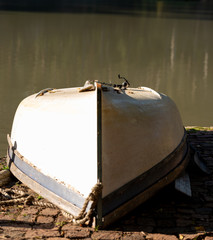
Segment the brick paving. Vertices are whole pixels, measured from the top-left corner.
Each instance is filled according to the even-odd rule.
[[[61,213],[59,209],[45,208],[44,207],[19,205],[11,206],[1,206],[0,211],[0,239],[46,239],[50,240],[73,239],[122,239],[167,240],[203,240],[213,240],[213,174],[206,174],[201,171],[191,159],[187,170],[190,176],[192,191],[192,197],[189,197],[175,190],[172,184],[162,190],[154,197],[136,209],[126,216],[104,230],[99,230],[87,227],[73,226]],[[197,130],[191,127],[187,130],[188,134],[188,140],[199,156],[209,169],[213,172],[213,127],[206,129],[206,128]],[[15,179],[5,187],[13,189],[21,189],[25,191],[29,194],[33,194],[35,198],[39,199],[40,197]],[[1,169],[5,163],[5,158],[1,158],[0,165]]]

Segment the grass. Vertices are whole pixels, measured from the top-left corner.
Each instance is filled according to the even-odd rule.
[[[62,222],[56,222],[56,226],[61,227],[62,227],[67,223],[64,221],[60,221]]]
[[[8,170],[9,168],[9,167],[4,165],[2,168],[4,169],[2,170]]]
[[[188,126],[184,128],[189,132],[206,131],[213,131],[213,127],[208,127],[194,126]]]
[[[39,200],[43,199],[43,197],[39,195],[37,196],[37,200]]]

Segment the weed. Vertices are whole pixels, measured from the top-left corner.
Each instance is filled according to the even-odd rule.
[[[3,165],[3,170],[9,170],[9,167],[7,165]]]
[[[60,222],[56,222],[56,226],[62,227],[67,223],[63,221],[62,221]]]
[[[98,231],[100,226],[98,225],[96,226],[95,226],[94,230],[97,232]]]
[[[37,197],[38,201],[39,200],[43,199],[43,197],[39,195]]]

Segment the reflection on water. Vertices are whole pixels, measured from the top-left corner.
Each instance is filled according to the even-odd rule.
[[[133,87],[142,86],[147,86],[170,96],[177,104],[182,116],[185,125],[200,125],[207,126],[213,124],[213,113],[211,109],[213,86],[213,46],[213,22],[209,14],[207,19],[184,14],[176,19],[176,13],[171,17],[162,17],[162,9],[166,7],[159,1],[155,16],[148,14],[130,14],[70,13],[50,13],[10,12],[4,11],[0,12],[0,30],[1,34],[0,43],[0,155],[4,155],[6,150],[6,134],[10,131],[13,117],[18,104],[23,98],[46,87],[58,88],[80,86],[88,79],[97,79],[104,82],[114,82],[119,83],[117,77],[119,73],[127,78]]]

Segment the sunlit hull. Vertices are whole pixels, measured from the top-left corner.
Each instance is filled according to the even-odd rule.
[[[16,111],[11,134],[11,140],[8,136],[9,147],[8,154],[8,163],[13,174],[32,189],[50,201],[74,216],[78,216],[86,200],[97,184],[102,187],[96,195],[97,199],[94,214],[97,220],[96,224],[106,226],[131,210],[152,196],[155,192],[175,179],[186,166],[188,157],[188,150],[185,133],[179,113],[175,105],[167,96],[158,93],[148,88],[128,88],[123,90],[95,83],[95,88],[90,91],[79,92],[79,88],[60,89],[48,91],[40,96],[35,94],[23,100]],[[93,203],[91,199],[84,213],[88,213]]]

